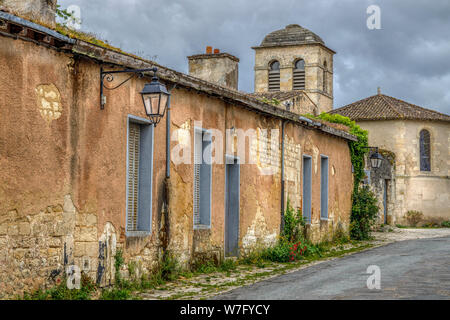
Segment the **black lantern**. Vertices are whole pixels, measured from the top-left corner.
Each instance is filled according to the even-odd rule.
[[[377,150],[370,156],[370,160],[372,168],[380,168],[382,161],[384,158],[378,152],[378,150]]]
[[[168,101],[169,93],[166,88],[164,84],[160,83],[158,78],[156,75],[156,68],[154,68],[154,75],[151,82],[146,84],[141,92],[146,114],[152,121],[152,123],[156,125],[164,115],[166,110]]]
[[[112,90],[117,89],[132,78],[137,75],[141,78],[144,76],[144,72],[152,71],[154,74],[151,82],[146,84],[141,92],[146,114],[154,125],[158,123],[164,115],[167,107],[170,94],[164,84],[160,83],[158,77],[156,76],[157,68],[145,69],[140,69],[136,70],[132,69],[128,69],[115,71],[104,71],[102,67],[100,70],[100,109],[103,110],[106,103],[106,97],[103,93],[103,89]],[[114,75],[120,73],[130,73],[132,75],[114,87],[109,87],[104,84],[104,81],[111,82],[114,80]]]

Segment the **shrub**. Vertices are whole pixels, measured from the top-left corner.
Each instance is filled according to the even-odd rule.
[[[234,271],[237,267],[237,265],[235,261],[231,259],[226,259],[219,265],[218,269],[223,272],[225,272]]]
[[[100,298],[100,300],[126,300],[131,298],[131,293],[130,289],[127,289],[114,287],[111,289],[103,289]]]
[[[289,262],[290,260],[290,253],[292,245],[292,244],[287,241],[280,240],[275,246],[266,249],[262,251],[261,256],[263,259],[274,262]]]
[[[419,211],[414,210],[410,210],[406,213],[405,217],[408,222],[410,226],[416,227],[418,223],[422,221],[423,217],[423,213]]]
[[[289,198],[287,200],[287,205],[284,216],[284,227],[281,236],[289,242],[300,241],[304,239],[304,232],[305,222],[299,209],[296,213],[292,207]]]
[[[123,253],[122,249],[117,249],[116,253],[114,257],[115,261],[114,263],[115,269],[115,283],[120,286],[122,280],[120,272],[120,270],[124,263]]]
[[[339,222],[333,234],[332,242],[334,243],[343,244],[348,242],[349,240],[349,236],[345,231],[343,227],[341,222]]]
[[[160,272],[160,275],[162,279],[167,281],[174,280],[178,277],[180,270],[178,263],[178,262],[171,252],[165,250],[162,260],[160,264],[160,267],[157,273]]]
[[[212,273],[216,271],[217,271],[217,267],[216,263],[212,260],[208,260],[204,261],[198,262],[193,265],[192,270],[196,273]]]
[[[448,221],[443,221],[441,224],[441,226],[446,228],[450,228],[450,220]]]
[[[301,260],[304,254],[307,249],[307,246],[305,245],[300,241],[291,246],[290,249],[290,256],[289,261]]]
[[[263,263],[262,252],[266,250],[267,249],[255,248],[252,250],[244,250],[239,260],[240,264],[250,265],[254,265],[254,264],[258,265],[262,265]]]
[[[350,232],[351,238],[358,240],[366,240],[370,238],[370,231],[373,225],[375,224],[379,209],[377,205],[377,200],[374,195],[369,189],[368,186],[362,186],[357,189],[353,194],[352,201],[353,202],[352,207],[351,217]]]
[[[67,286],[67,279],[68,278],[64,277],[60,280],[59,284],[52,288],[44,291],[40,289],[31,293],[24,293],[23,298],[25,300],[90,300],[95,292],[97,291],[97,287],[90,277],[83,273],[81,275],[80,289],[69,289]]]

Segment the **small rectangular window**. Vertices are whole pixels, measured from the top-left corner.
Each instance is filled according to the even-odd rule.
[[[328,157],[322,156],[321,159],[321,219],[328,219],[328,177],[329,179],[328,170]]]
[[[195,128],[194,132],[194,199],[193,210],[194,228],[209,228],[211,223],[211,194],[212,172],[211,135],[205,130],[200,128]]]
[[[148,124],[147,119],[129,118],[128,121],[127,161],[127,215],[126,226],[127,236],[133,236],[146,235],[151,232],[152,203],[152,184],[153,162],[153,126]]]
[[[311,223],[311,219],[312,185],[312,164],[311,157],[304,155],[303,158],[303,217],[307,223]]]

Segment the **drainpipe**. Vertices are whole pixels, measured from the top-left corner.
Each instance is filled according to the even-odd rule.
[[[171,162],[170,155],[170,130],[171,101],[171,95],[169,95],[167,103],[166,128],[166,175],[164,183],[164,195],[163,214],[161,218],[161,227],[163,231],[160,235],[160,239],[162,246],[163,259],[165,257],[169,243],[170,236],[169,209],[169,195],[170,163]],[[169,91],[170,94],[176,86],[176,83]]]
[[[282,137],[281,148],[281,218],[280,229],[280,233],[284,230],[284,226],[285,220],[284,222],[285,203],[284,199],[285,189],[284,165],[284,158],[285,130],[285,125],[287,121],[286,120],[282,120],[281,133]]]
[[[170,153],[170,144],[171,134],[170,130],[171,126],[170,125],[171,121],[170,117],[171,113],[171,95],[172,91],[176,88],[177,84],[175,84],[169,91],[170,94],[168,98],[167,106],[166,127],[166,178],[169,179],[170,177],[170,160],[171,162]]]
[[[169,95],[168,98],[167,107],[166,126],[166,179],[170,179],[170,127],[171,101],[171,95]],[[171,92],[173,90],[170,90],[170,94]]]

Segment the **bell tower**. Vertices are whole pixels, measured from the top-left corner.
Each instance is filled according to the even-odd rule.
[[[255,51],[255,94],[267,93],[269,95],[278,92],[285,92],[296,91],[305,93],[318,107],[320,112],[330,111],[333,107],[333,57],[335,52],[326,46],[323,40],[311,31],[296,24],[291,24],[280,30],[274,31],[267,35],[259,46],[252,47]]]

